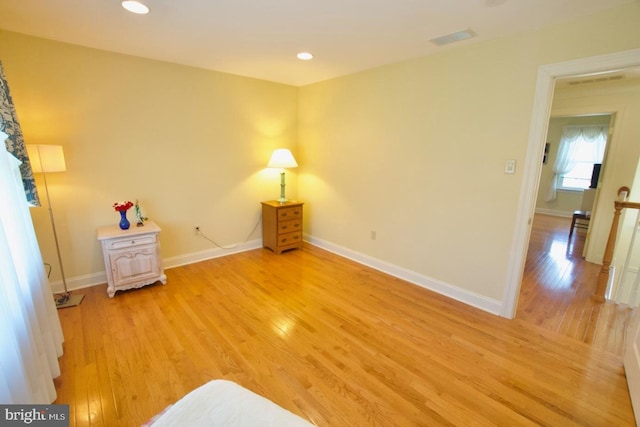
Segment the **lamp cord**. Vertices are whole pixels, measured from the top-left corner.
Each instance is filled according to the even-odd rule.
[[[234,249],[243,244],[247,242],[261,223],[262,218],[262,214],[260,214],[256,223],[245,239],[243,241],[230,246],[221,245],[214,240],[210,238],[200,231],[197,232],[198,236],[199,236],[208,241],[217,247],[223,249]]]

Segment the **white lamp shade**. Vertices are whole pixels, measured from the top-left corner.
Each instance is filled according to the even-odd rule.
[[[298,167],[298,165],[290,150],[288,149],[276,149],[273,153],[268,163],[267,167],[272,168],[293,168]]]
[[[35,173],[48,172],[62,172],[66,170],[66,166],[62,146],[52,145],[26,145],[28,155],[32,170]]]

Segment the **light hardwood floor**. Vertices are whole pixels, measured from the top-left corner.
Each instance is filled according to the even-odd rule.
[[[107,298],[105,285],[82,290],[86,298],[79,307],[59,310],[66,338],[61,377],[55,381],[60,403],[70,403],[71,426],[136,426],[206,381],[219,378],[235,381],[320,426],[398,426],[483,425],[616,426],[635,425],[620,355],[573,332],[582,328],[585,316],[557,314],[567,306],[566,286],[545,284],[555,273],[551,267],[542,267],[541,255],[531,251],[520,306],[516,320],[499,318],[308,245],[278,256],[261,249],[167,270],[168,284],[117,293],[114,299]],[[551,307],[553,286],[560,289],[562,297]],[[570,317],[572,327],[556,319]],[[538,279],[542,289],[530,284]],[[566,278],[572,272],[556,273]]]
[[[536,215],[534,220],[516,318],[559,332],[589,344],[594,347],[622,356],[623,352],[625,326],[633,313],[633,309],[611,303],[597,303],[591,298],[596,286],[600,265],[586,262],[582,256],[585,242],[585,232],[576,228],[572,240],[567,239],[571,219],[544,215]]]

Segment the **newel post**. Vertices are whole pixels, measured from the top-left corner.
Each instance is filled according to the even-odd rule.
[[[614,202],[615,210],[614,215],[603,258],[601,269],[599,273],[596,288],[592,296],[592,299],[598,302],[605,302],[605,294],[610,273],[611,264],[615,247],[620,217],[624,201],[617,200]],[[629,187],[620,187],[618,190],[618,199],[622,196],[626,198],[629,193]]]

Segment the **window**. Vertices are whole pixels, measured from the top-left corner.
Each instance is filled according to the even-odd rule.
[[[602,154],[597,152],[595,148],[596,144],[588,141],[582,138],[578,138],[575,142],[574,150],[571,159],[573,166],[568,172],[559,176],[559,187],[565,189],[585,189],[590,187],[594,164],[602,162]]]
[[[556,161],[553,167],[554,179],[551,180],[549,189],[545,201],[549,202],[556,199],[556,189],[582,190],[590,187],[594,164],[602,163],[608,134],[608,126],[595,125],[597,126],[564,126]]]

